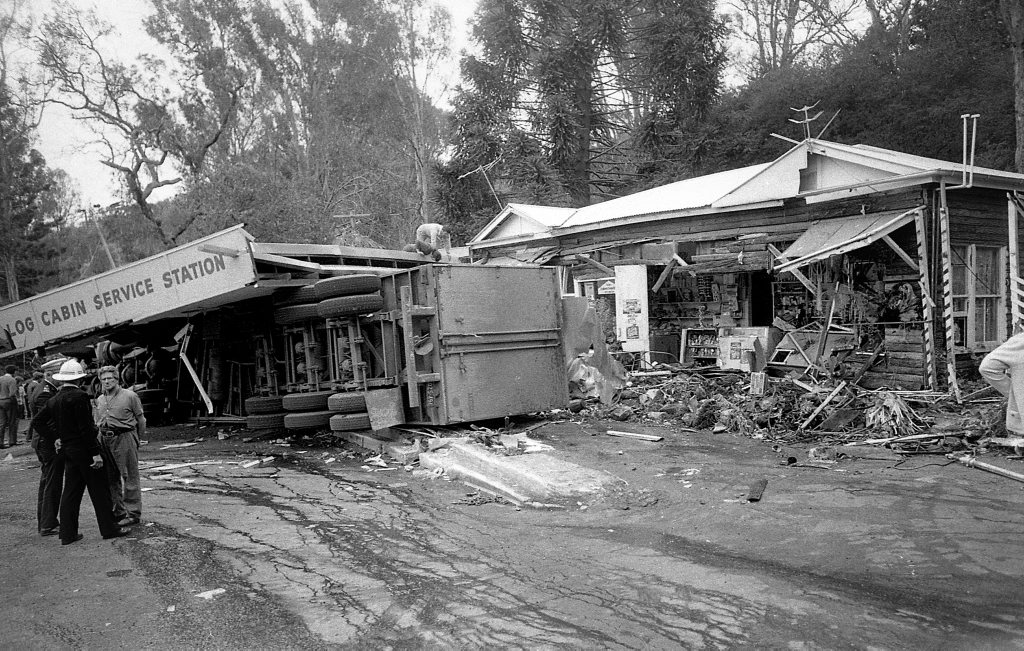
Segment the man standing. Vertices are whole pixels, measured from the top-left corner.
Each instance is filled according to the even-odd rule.
[[[133,391],[120,387],[117,369],[113,366],[104,366],[98,371],[102,392],[96,399],[95,419],[101,436],[102,447],[106,450],[108,460],[113,462],[108,469],[114,516],[120,526],[129,526],[139,524],[141,517],[141,491],[138,464],[138,450],[141,438],[145,436],[146,421],[140,399]]]
[[[17,369],[14,365],[7,365],[4,373],[0,378],[0,448],[17,445],[18,417],[17,397],[18,389],[18,383],[14,376]]]
[[[42,407],[32,422],[32,427],[39,432],[41,439],[52,441],[59,438],[65,459],[65,481],[59,509],[59,531],[62,544],[67,545],[82,539],[83,535],[78,530],[81,501],[84,493],[87,489],[95,512],[101,535],[106,539],[127,535],[129,531],[118,526],[113,517],[109,487],[103,467],[95,425],[92,419],[90,397],[79,385],[87,375],[79,362],[72,359],[64,362],[52,379],[62,383],[56,394]]]
[[[34,423],[30,428],[31,444],[41,464],[41,475],[37,498],[37,524],[41,536],[57,535],[59,526],[58,515],[63,483],[63,478],[65,465],[63,453],[55,448],[55,442],[51,439],[42,438]],[[46,403],[58,392],[52,378],[66,359],[58,359],[43,364],[41,377],[30,394],[30,402],[33,414],[38,414]],[[55,429],[52,421],[47,425],[51,432]]]
[[[1024,333],[1012,336],[984,357],[978,369],[981,376],[1000,393],[1008,399],[1005,423],[1007,431],[1016,436],[1024,435]]]
[[[44,378],[44,373],[38,371],[34,371],[30,379],[26,382],[24,386],[26,397],[26,417],[30,419],[35,415],[35,404],[32,399]]]

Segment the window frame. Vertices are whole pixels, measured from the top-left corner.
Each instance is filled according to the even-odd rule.
[[[1007,256],[1006,247],[972,244],[954,244],[951,253],[959,249],[966,250],[965,294],[953,294],[954,303],[957,299],[965,299],[966,310],[954,310],[953,316],[962,326],[963,344],[954,346],[954,351],[959,353],[974,352],[986,352],[995,348],[1005,339],[1006,325],[1006,310]],[[995,279],[996,291],[991,293],[979,292],[978,271],[979,251],[986,251],[995,251]],[[995,340],[979,340],[978,323],[980,301],[995,299]],[[950,264],[957,264],[955,257]]]

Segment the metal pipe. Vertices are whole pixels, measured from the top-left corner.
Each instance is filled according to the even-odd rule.
[[[947,458],[954,459],[966,466],[976,468],[1018,481],[1024,482],[1024,474],[1014,472],[995,465],[977,461],[976,458],[968,456],[957,457],[952,453],[946,455]]]
[[[967,160],[968,141],[967,134],[967,121],[969,117],[969,114],[962,114],[961,116],[963,124],[962,125],[962,177],[961,186],[966,186],[967,182],[967,168],[966,170]]]
[[[973,114],[972,117],[973,126],[971,144],[970,168],[970,172],[968,184],[969,187],[973,185],[975,162],[976,140],[978,120],[981,114]]]

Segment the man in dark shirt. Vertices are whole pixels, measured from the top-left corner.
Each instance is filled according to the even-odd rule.
[[[37,498],[37,524],[40,535],[45,536],[56,535],[59,529],[58,512],[63,485],[64,465],[64,454],[56,449],[54,440],[41,437],[34,422],[30,428],[31,444],[41,464],[41,475]],[[30,395],[33,414],[38,414],[46,403],[57,393],[58,388],[52,378],[65,360],[59,359],[45,363],[42,367],[43,376]],[[48,428],[53,431],[52,421]]]
[[[33,428],[38,430],[42,440],[60,439],[60,448],[65,458],[64,486],[59,509],[59,531],[62,544],[67,545],[83,539],[78,530],[81,501],[84,493],[87,489],[96,514],[101,536],[106,539],[127,535],[130,530],[120,528],[114,520],[108,482],[105,473],[88,394],[79,387],[80,383],[87,375],[80,363],[73,359],[64,362],[52,379],[62,383],[56,394],[47,401],[33,420]]]

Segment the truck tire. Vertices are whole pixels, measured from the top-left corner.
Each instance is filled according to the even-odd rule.
[[[328,399],[327,406],[328,410],[337,413],[342,413],[365,412],[366,408],[365,395],[361,392],[342,392],[331,395]]]
[[[284,427],[284,423],[285,413],[276,413],[272,414],[259,414],[251,415],[246,417],[246,427],[251,430],[274,429],[280,429]]]
[[[375,293],[381,291],[381,281],[379,276],[372,274],[356,274],[332,277],[318,281],[313,285],[317,301],[321,301],[335,297]]]
[[[317,308],[317,304],[313,303],[308,303],[278,308],[273,313],[273,322],[279,325],[291,325],[318,318]]]
[[[366,413],[353,413],[351,414],[335,414],[330,417],[329,422],[330,429],[333,431],[350,431],[371,429],[369,415]]]
[[[337,297],[324,300],[317,304],[317,313],[322,319],[367,314],[380,310],[385,305],[381,294],[363,294]]]
[[[313,412],[291,413],[284,415],[284,427],[287,429],[302,429],[325,428],[329,425],[332,413],[328,411],[317,411]]]
[[[135,392],[143,406],[162,404],[166,398],[166,391],[163,389],[141,389]]]
[[[281,412],[283,409],[281,396],[254,396],[244,400],[245,412],[250,415],[261,414],[267,414]]]
[[[326,410],[328,407],[328,399],[335,392],[331,391],[319,391],[308,393],[295,393],[286,395],[282,397],[282,406],[286,412],[305,412]]]
[[[275,307],[279,307],[290,306],[309,303],[315,303],[318,299],[314,290],[314,286],[311,284],[302,287],[294,288],[289,291],[280,293],[280,295],[275,294],[273,298]]]

